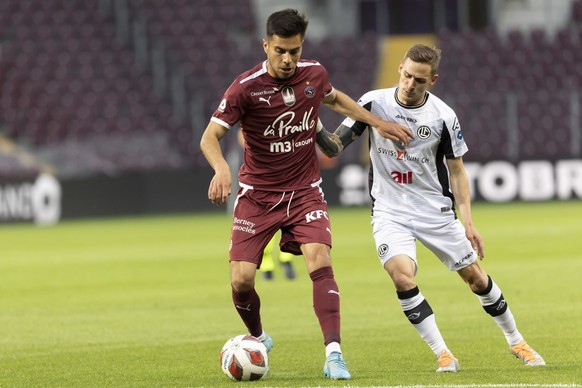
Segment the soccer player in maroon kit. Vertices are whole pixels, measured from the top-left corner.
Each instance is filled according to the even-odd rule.
[[[359,105],[354,100],[331,85],[326,69],[316,61],[300,59],[304,37],[308,23],[307,18],[296,10],[286,9],[274,13],[268,18],[263,46],[267,59],[237,77],[224,94],[201,139],[200,147],[215,172],[209,186],[208,197],[216,205],[224,204],[231,193],[231,176],[229,167],[222,153],[219,142],[233,126],[239,122],[245,140],[243,163],[239,172],[239,190],[235,201],[229,253],[232,298],[237,311],[251,334],[263,342],[270,352],[273,345],[271,337],[263,331],[260,314],[260,299],[255,289],[256,270],[260,266],[264,248],[278,230],[282,233],[280,247],[282,251],[304,256],[313,286],[313,306],[322,330],[326,347],[326,360],[324,364],[324,376],[333,379],[351,379],[340,349],[340,310],[339,291],[331,265],[330,250],[332,243],[330,222],[325,201],[320,186],[321,180],[315,140],[317,130],[321,130],[318,115],[320,103],[324,103],[334,111],[370,125],[386,138],[408,144],[413,135],[406,127],[382,120]]]

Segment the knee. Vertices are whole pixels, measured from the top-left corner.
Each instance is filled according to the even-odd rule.
[[[307,266],[309,274],[310,273],[318,269],[331,266],[331,260],[330,251],[329,247],[323,244],[314,244],[308,244],[302,245],[302,252],[304,256]]]
[[[407,273],[394,271],[396,272],[389,273],[389,274],[397,291],[407,291],[417,286],[415,282],[414,277]]]
[[[470,271],[464,274],[463,278],[470,288],[474,293],[478,293],[482,292],[487,289],[489,283],[489,279],[486,273],[481,270],[476,271]]]
[[[238,293],[242,293],[250,291],[254,288],[255,272],[244,271],[233,271],[231,274],[231,286],[234,291]]]
[[[416,264],[410,257],[403,255],[399,255],[393,257],[384,264],[384,268],[392,280],[397,291],[407,291],[417,286],[416,285],[415,280]]]
[[[489,277],[485,276],[474,280],[470,285],[471,290],[475,293],[480,293],[486,290],[488,286],[488,278]]]
[[[248,279],[242,278],[233,278],[231,281],[231,286],[234,291],[238,293],[242,293],[250,291],[254,286],[254,281],[249,281]]]
[[[326,246],[321,249],[317,251],[315,261],[319,267],[324,267],[331,266],[331,258],[329,249]]]

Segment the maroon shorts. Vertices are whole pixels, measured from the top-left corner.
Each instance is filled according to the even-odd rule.
[[[301,254],[300,245],[308,243],[322,243],[331,247],[332,243],[330,222],[322,190],[318,185],[310,188],[288,192],[277,192],[256,190],[245,187],[241,187],[238,192],[234,210],[229,255],[231,261],[246,261],[255,263],[260,267],[264,248],[280,228],[281,232],[280,250],[297,255]]]

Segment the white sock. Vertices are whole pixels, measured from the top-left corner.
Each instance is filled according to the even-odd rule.
[[[437,357],[439,355],[444,351],[448,349],[437,325],[435,316],[433,314],[428,317],[424,319],[420,324],[413,325],[420,335],[423,340],[424,340],[434,353]]]
[[[437,325],[434,313],[432,313],[418,324],[413,324],[413,326],[417,331],[423,340],[424,340],[437,357],[443,351],[448,349]],[[428,304],[420,291],[417,292],[419,293],[410,298],[404,299],[398,299],[401,305],[403,311],[410,311],[414,309],[422,303],[425,302],[426,306],[432,310]]]
[[[341,349],[340,344],[337,342],[332,342],[327,345],[326,346],[326,358],[333,352],[343,353],[341,351]]]
[[[257,338],[258,340],[262,342],[263,341],[266,339],[266,335],[264,331],[263,331],[261,335],[258,337]]]
[[[516,326],[515,320],[509,308],[507,308],[506,312],[499,316],[493,317],[498,326],[500,327],[504,335],[509,346],[513,346],[520,342],[524,340],[523,336],[521,334],[518,330]]]
[[[502,315],[494,316],[493,318],[503,333],[508,344],[512,346],[524,340],[517,328],[515,320],[508,306],[506,310]],[[487,306],[492,305],[497,302],[502,295],[502,292],[496,283],[491,278],[491,289],[489,293],[485,295],[477,295],[482,306]]]

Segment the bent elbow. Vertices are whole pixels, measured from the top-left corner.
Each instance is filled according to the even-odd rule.
[[[325,156],[329,158],[333,158],[339,155],[339,151],[335,150],[331,150],[327,149],[326,150],[320,149]]]

